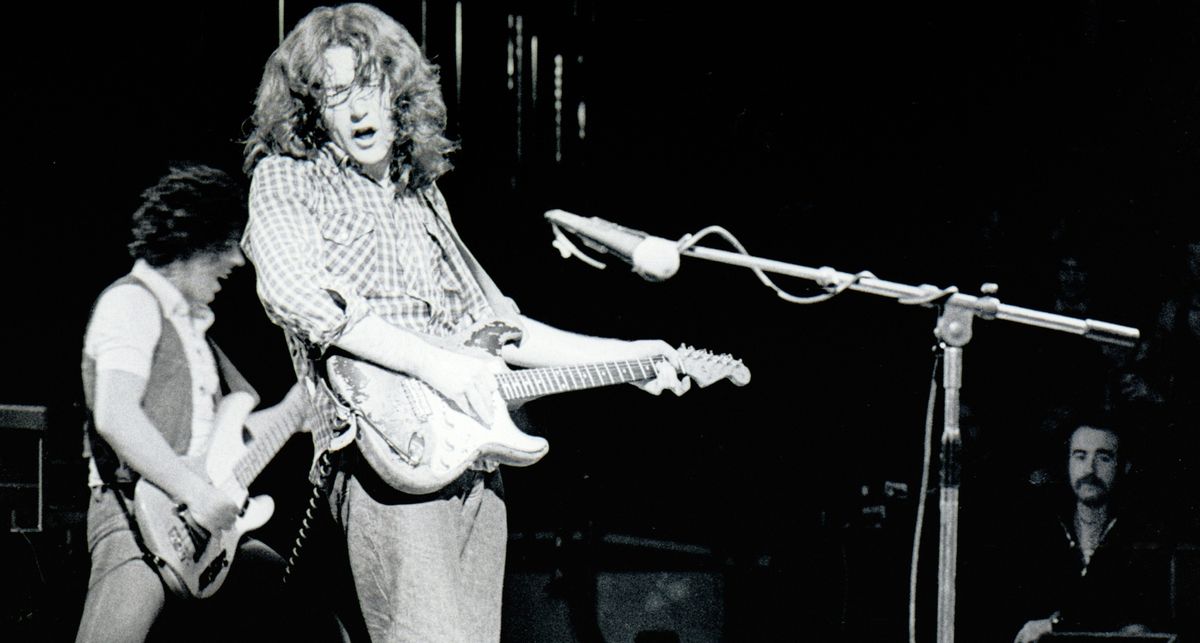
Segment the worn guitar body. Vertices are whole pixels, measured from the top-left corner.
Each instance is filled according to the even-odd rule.
[[[508,415],[508,405],[550,394],[655,378],[655,365],[665,358],[652,358],[564,367],[526,369],[499,373],[496,377],[499,386],[494,402],[492,425],[487,427],[420,380],[342,354],[327,359],[327,371],[331,388],[354,413],[360,450],[370,465],[393,488],[411,494],[433,493],[447,485],[478,461],[515,466],[528,466],[537,462],[549,451],[547,440],[521,432]],[[679,349],[684,371],[701,387],[726,376],[739,386],[749,382],[750,373],[740,361],[685,347]],[[502,321],[490,321],[476,325],[451,340],[461,350],[483,350],[497,355],[502,344],[520,337],[519,329]]]
[[[391,487],[412,494],[433,493],[457,478],[475,462],[482,459],[513,466],[527,466],[537,462],[549,451],[547,440],[521,432],[511,420],[503,400],[496,395],[493,424],[489,427],[463,412],[423,382],[368,363],[341,357],[330,357],[329,364],[330,379],[340,382],[341,395],[356,408],[360,450],[371,465]]]
[[[266,495],[248,498],[248,485],[292,432],[288,431],[270,435],[256,435],[252,442],[246,443],[245,421],[256,403],[251,394],[236,392],[224,397],[218,409],[209,450],[203,459],[190,459],[187,464],[207,477],[236,504],[243,506],[243,511],[232,528],[212,535],[192,521],[185,508],[145,478],[138,482],[134,494],[134,514],[146,548],[160,560],[160,576],[172,593],[185,598],[206,598],[214,594],[224,582],[242,535],[265,524],[274,512],[274,501]]]

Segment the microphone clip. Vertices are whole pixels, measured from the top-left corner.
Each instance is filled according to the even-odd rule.
[[[585,254],[574,244],[570,240],[561,230],[557,224],[552,222],[551,224],[553,233],[555,238],[552,242],[553,247],[556,248],[564,259],[574,256],[588,265],[597,269],[602,269],[607,268],[605,264]]]

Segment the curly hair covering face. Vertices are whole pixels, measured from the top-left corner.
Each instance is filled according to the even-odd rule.
[[[167,172],[156,184],[141,192],[142,205],[132,214],[132,239],[128,246],[130,256],[158,267],[208,252],[223,252],[236,244],[246,223],[246,198],[241,186],[228,174],[216,168],[196,163],[172,164]]]
[[[350,4],[333,7],[318,7],[302,19],[268,60],[258,90],[252,122],[253,130],[244,147],[244,170],[250,174],[259,160],[268,155],[279,154],[303,159],[312,158],[329,139],[322,117],[326,64],[323,56],[328,47],[348,46],[356,53],[356,82],[363,82],[379,72],[388,78],[391,90],[392,119],[397,127],[389,173],[393,181],[400,190],[425,188],[452,168],[446,156],[457,147],[444,136],[446,114],[436,67],[426,60],[416,42],[404,27],[375,7],[364,4]]]

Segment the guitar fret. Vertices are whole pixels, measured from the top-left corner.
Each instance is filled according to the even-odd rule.
[[[502,376],[503,380],[506,385],[505,397],[508,399],[517,399],[530,397],[530,387],[528,381],[528,375],[522,371],[507,373]]]
[[[661,357],[631,360],[526,369],[497,374],[497,380],[504,399],[515,399],[535,397],[562,392],[657,378],[656,364],[666,359]]]
[[[243,487],[247,487],[267,465],[291,435],[292,431],[290,427],[276,427],[266,430],[262,435],[255,435],[250,449],[234,466],[233,476]]]
[[[508,373],[497,376],[502,388],[502,396],[508,399],[514,399],[522,397],[522,391],[521,380],[515,373],[509,374]]]

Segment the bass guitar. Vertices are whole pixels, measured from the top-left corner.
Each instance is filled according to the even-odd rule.
[[[299,427],[283,425],[266,427],[254,434],[246,429],[246,420],[257,402],[249,393],[235,392],[223,398],[217,411],[210,447],[202,458],[186,459],[188,466],[209,479],[236,504],[244,508],[231,529],[212,534],[192,520],[185,506],[179,504],[164,491],[144,478],[137,483],[134,493],[134,515],[145,546],[157,560],[164,584],[175,594],[184,598],[206,598],[214,594],[224,582],[242,535],[265,524],[274,512],[274,501],[267,495],[248,497],[248,486]]]

